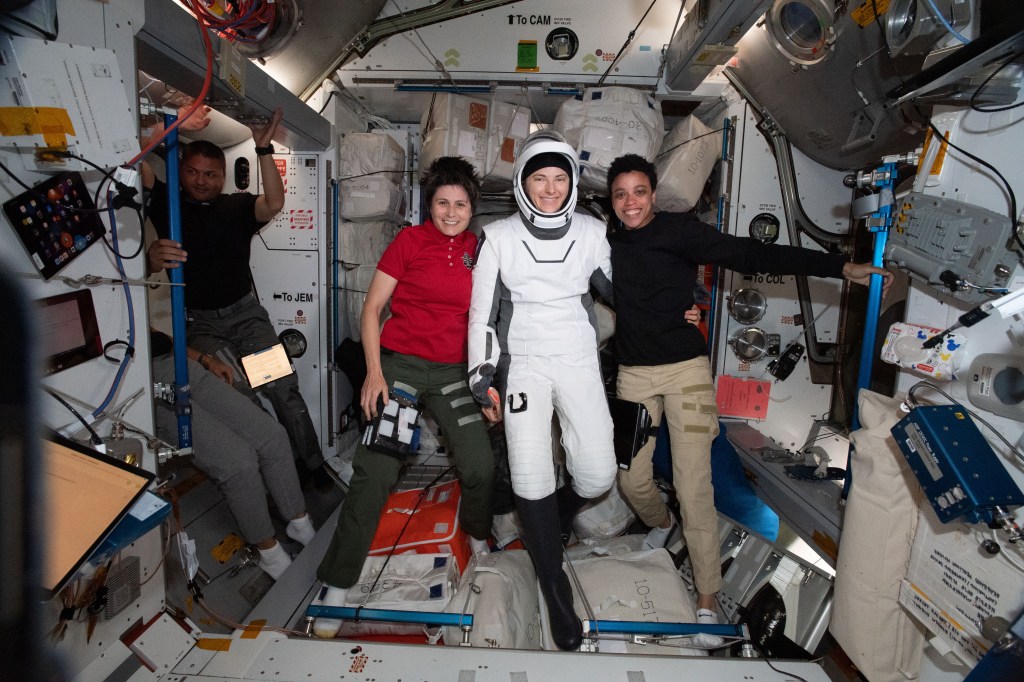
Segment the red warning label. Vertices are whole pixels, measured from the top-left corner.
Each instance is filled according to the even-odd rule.
[[[314,214],[313,209],[291,209],[289,212],[289,220],[290,228],[299,230],[308,229],[314,229]]]

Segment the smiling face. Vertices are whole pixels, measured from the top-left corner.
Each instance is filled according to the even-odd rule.
[[[194,155],[183,161],[180,173],[182,187],[189,196],[196,201],[205,202],[211,201],[221,194],[224,187],[226,174],[224,164],[218,160],[199,155]]]
[[[558,212],[564,204],[570,190],[570,179],[568,174],[562,169],[552,166],[548,166],[537,170],[526,178],[525,185],[526,193],[534,207],[542,213],[552,214]]]
[[[646,174],[638,171],[631,171],[617,175],[612,183],[611,190],[612,207],[617,217],[627,229],[639,229],[650,223],[654,216],[655,193],[651,188],[650,181]]]
[[[470,198],[465,189],[458,185],[442,185],[435,191],[430,204],[430,216],[435,227],[443,234],[450,237],[456,236],[467,229],[473,214]]]

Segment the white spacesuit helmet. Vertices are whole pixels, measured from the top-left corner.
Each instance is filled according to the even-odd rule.
[[[577,185],[579,178],[579,161],[575,151],[558,132],[543,129],[534,133],[526,138],[514,163],[513,186],[516,201],[524,219],[536,227],[544,229],[553,229],[565,226],[569,223],[577,201]],[[543,213],[533,206],[523,185],[524,173],[531,159],[542,154],[557,154],[564,157],[571,172],[570,176],[571,187],[567,199],[562,207],[555,213]]]

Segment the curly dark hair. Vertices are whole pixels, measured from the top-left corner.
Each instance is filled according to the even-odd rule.
[[[421,191],[426,205],[430,206],[434,195],[440,186],[453,185],[461,187],[465,190],[469,198],[471,207],[474,212],[481,192],[481,180],[473,165],[462,157],[446,156],[435,159],[421,177]]]
[[[657,173],[655,164],[636,154],[626,154],[615,159],[608,168],[607,175],[607,185],[608,195],[611,196],[611,190],[614,179],[619,175],[631,172],[640,172],[646,175],[649,180],[652,192],[657,189]]]

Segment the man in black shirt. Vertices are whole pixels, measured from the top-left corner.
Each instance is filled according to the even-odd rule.
[[[182,244],[170,240],[166,186],[157,180],[148,164],[142,163],[143,186],[151,191],[150,215],[159,237],[147,250],[147,263],[150,273],[184,266],[188,345],[234,368],[234,386],[258,405],[262,405],[240,368],[240,358],[280,343],[267,313],[253,293],[249,260],[251,238],[283,209],[285,195],[283,181],[273,159],[271,141],[283,116],[279,108],[266,126],[252,128],[264,193],[259,195],[245,193],[223,194],[227,167],[222,149],[211,143],[199,140],[186,146],[180,166]],[[260,386],[258,390],[270,401],[281,424],[285,427],[295,456],[311,471],[323,477],[323,459],[318,438],[294,373]],[[190,124],[193,130],[205,127],[201,121]]]
[[[666,418],[671,440],[673,478],[683,518],[683,531],[693,567],[698,596],[698,623],[717,624],[716,596],[721,586],[718,534],[710,465],[711,444],[718,432],[718,415],[714,384],[705,341],[699,329],[677,313],[692,306],[698,265],[715,264],[748,274],[763,273],[844,278],[855,283],[868,284],[873,273],[883,277],[886,292],[893,281],[891,273],[871,265],[847,263],[845,257],[792,246],[766,245],[756,240],[723,234],[689,214],[654,212],[657,178],[655,166],[636,154],[617,158],[609,168],[607,182],[614,212],[618,218],[615,232],[610,237],[616,319],[615,347],[620,365],[616,392],[620,398],[644,403],[656,424]],[[619,472],[620,490],[645,524],[651,527],[645,546],[664,546],[674,531],[675,522],[652,481],[653,440],[636,457],[630,470]],[[694,638],[695,645],[711,648],[722,645],[722,638],[701,633]]]

